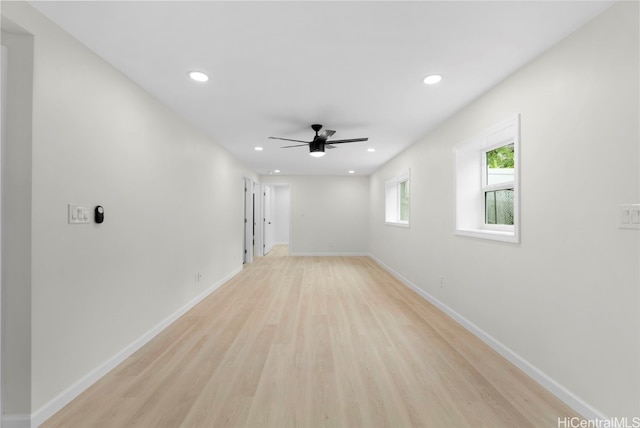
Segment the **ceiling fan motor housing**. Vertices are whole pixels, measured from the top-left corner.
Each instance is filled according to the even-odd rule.
[[[324,145],[325,147],[324,141],[317,139],[310,143],[309,144],[310,149],[310,153],[319,152],[324,152]]]

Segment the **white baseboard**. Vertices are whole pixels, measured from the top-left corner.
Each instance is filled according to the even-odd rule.
[[[92,371],[51,400],[31,415],[31,427],[37,427],[43,423],[93,384],[126,359],[174,322],[180,317],[222,285],[242,271],[241,265],[225,277],[211,286],[175,312],[166,318],[146,333],[112,357],[106,362]],[[23,425],[12,425],[6,424],[7,428],[22,428]],[[5,427],[3,418],[3,428]],[[23,427],[29,427],[28,424]],[[26,419],[29,420],[28,414]]]
[[[13,415],[7,414],[9,415],[2,415],[2,422],[1,424],[2,428],[31,428],[31,419],[30,415]]]
[[[529,362],[457,312],[417,286],[373,255],[367,254],[370,258],[408,287],[427,300],[472,333],[546,389],[578,413],[588,420],[605,419],[609,418],[574,394]]]
[[[367,253],[362,253],[358,252],[348,253],[340,252],[322,253],[318,252],[318,253],[314,252],[310,253],[301,252],[299,253],[291,253],[288,255],[293,256],[315,256],[326,257],[349,256],[369,256],[369,254]]]

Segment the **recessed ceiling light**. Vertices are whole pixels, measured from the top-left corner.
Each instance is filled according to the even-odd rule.
[[[281,171],[277,169],[273,171],[275,172],[273,173],[280,173]]]
[[[257,151],[261,151],[264,149],[261,147],[255,147],[254,150]]]
[[[439,82],[442,80],[442,77],[443,76],[434,74],[435,75],[430,75],[424,78],[423,81],[424,83],[429,85],[438,83]]]
[[[190,71],[188,74],[191,79],[198,82],[206,82],[209,80],[209,76],[206,74],[202,72],[198,71]]]
[[[367,152],[374,152],[377,150],[374,148],[369,148],[368,147]]]
[[[348,172],[349,174],[353,174],[356,172],[353,170],[349,170]]]

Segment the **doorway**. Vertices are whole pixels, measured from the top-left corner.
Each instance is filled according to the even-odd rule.
[[[290,234],[291,189],[289,184],[265,184],[263,187],[263,250],[262,254],[266,256],[277,246],[279,256],[289,252]]]
[[[255,217],[255,192],[256,184],[251,178],[245,177],[243,181],[244,213],[243,253],[243,264],[251,263],[255,254],[255,230],[256,226]]]

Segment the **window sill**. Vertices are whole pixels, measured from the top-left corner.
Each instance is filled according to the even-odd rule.
[[[385,224],[391,226],[401,227],[405,228],[409,228],[409,224],[407,221],[406,223],[392,222],[386,221]]]
[[[493,240],[511,243],[519,243],[519,238],[514,231],[504,231],[484,229],[456,229],[455,233],[456,235],[467,236],[483,239]]]

